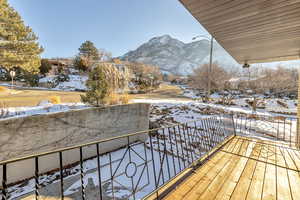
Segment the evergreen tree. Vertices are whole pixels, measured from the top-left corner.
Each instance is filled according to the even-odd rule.
[[[83,43],[82,44],[79,49],[79,55],[83,57],[85,57],[92,60],[99,60],[100,58],[99,52],[98,50],[91,41],[86,41]]]
[[[80,71],[87,71],[89,66],[88,65],[87,61],[83,58],[79,56],[76,56],[74,60],[73,61],[74,68]]]
[[[9,70],[15,67],[19,67],[29,72],[36,72],[40,66],[40,55],[43,50],[38,44],[36,35],[35,35],[30,27],[25,26],[19,14],[8,4],[7,0],[0,0],[0,60],[1,66]]]
[[[91,41],[84,41],[86,42],[82,43],[78,50],[79,50],[79,55],[86,63],[88,67],[91,67],[94,63],[100,59],[100,55],[98,50],[95,46]]]
[[[109,88],[108,82],[102,67],[101,66],[97,66],[89,73],[89,77],[86,83],[87,89],[87,91],[85,95],[81,95],[81,100],[85,103],[87,103],[94,106],[99,107],[104,104],[104,99],[109,93]]]
[[[40,73],[44,75],[48,73],[52,67],[51,63],[47,60],[49,59],[42,59],[41,62],[41,66],[39,67]]]

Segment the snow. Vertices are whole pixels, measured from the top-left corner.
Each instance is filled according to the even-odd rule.
[[[40,79],[39,80],[40,83],[46,83],[51,82],[58,76],[53,75],[49,75],[49,76],[44,77]]]
[[[86,88],[85,84],[88,78],[88,76],[78,75],[69,75],[69,81],[61,82],[54,88],[53,89],[57,90],[72,91],[81,90],[79,91],[86,90]],[[40,83],[49,83],[54,82],[57,77],[58,76],[52,75],[54,76],[47,76],[39,80]]]
[[[99,156],[101,171],[101,178],[103,193],[109,197],[117,197],[123,199],[131,199],[132,188],[136,188],[136,194],[135,199],[140,199],[151,192],[155,189],[154,173],[161,176],[157,177],[157,181],[158,186],[162,185],[163,183],[176,175],[194,159],[199,158],[210,149],[194,150],[191,156],[191,148],[181,139],[186,138],[182,128],[178,129],[178,134],[167,134],[167,128],[163,130],[158,130],[158,136],[152,135],[152,145],[150,145],[149,137],[145,143],[141,142],[137,142],[130,145],[130,148],[124,148]],[[69,195],[78,194],[81,190],[80,169],[80,165],[75,166],[64,170],[64,174],[69,174],[63,178],[65,182],[64,187],[64,195]],[[97,158],[95,158],[84,161],[82,170],[84,171],[83,184],[86,187],[94,187],[99,186],[99,176],[97,168],[98,164]],[[35,191],[35,181],[32,179],[25,184],[18,184],[8,188],[10,196],[9,200],[31,192]],[[51,174],[45,175],[39,177],[39,183],[45,186],[51,184],[59,184],[59,172],[55,172]],[[176,141],[176,147],[178,142],[177,152],[174,153],[175,144],[169,141]],[[129,163],[135,163],[130,167],[128,168]],[[167,153],[163,153],[165,148]],[[199,124],[198,127],[204,127]],[[114,178],[111,178],[112,173]]]
[[[22,117],[37,115],[53,113],[70,111],[71,110],[85,109],[88,108],[85,104],[81,103],[68,103],[56,104],[52,104],[46,100],[41,102],[38,106],[28,107],[13,107],[3,108],[2,110],[6,113],[5,117],[1,118],[0,120],[15,118]]]
[[[87,76],[73,75],[69,75],[70,80],[65,82],[60,82],[56,88],[54,89],[57,89],[67,91],[81,90],[85,90],[87,89],[85,85],[86,82],[88,78]]]
[[[270,137],[275,136],[284,138],[289,137],[294,138],[295,134],[296,120],[292,118],[287,118],[289,123],[284,123],[279,118],[275,120],[271,120],[267,117],[282,116],[287,116],[273,112],[284,112],[293,113],[296,109],[295,100],[286,99],[264,98],[266,109],[259,109],[255,112],[250,108],[247,102],[250,98],[237,98],[233,100],[235,105],[229,106],[214,103],[222,96],[216,93],[212,95],[215,100],[211,103],[204,103],[192,99],[188,100],[172,99],[133,99],[132,103],[151,103],[150,122],[159,124],[159,126],[168,126],[180,123],[187,123],[193,120],[202,119],[209,117],[213,117],[216,122],[224,120],[221,114],[237,113],[234,118],[237,134],[259,137],[266,137],[260,132],[265,131]],[[164,132],[159,129],[157,138],[164,138],[168,141],[164,143],[159,139],[153,138],[153,152],[151,152],[149,137],[145,143],[139,142],[130,145],[130,150],[125,148],[100,156],[102,186],[106,191],[106,195],[110,197],[114,196],[119,198],[128,199],[132,191],[132,187],[136,187],[137,191],[136,199],[140,199],[155,189],[155,185],[153,181],[154,168],[157,172],[161,167],[163,172],[158,182],[158,185],[163,184],[163,179],[167,180],[177,174],[185,164],[184,157],[188,156],[189,152],[181,141],[181,146],[175,156],[174,170],[170,170],[168,175],[166,166],[170,163],[174,164],[174,154],[166,154],[165,159],[161,159],[160,152],[163,152],[165,147],[167,152],[172,152],[172,141],[177,141],[176,137],[180,137],[184,136],[181,129],[180,134],[167,134],[166,128]],[[46,101],[35,107],[24,107],[14,111],[15,113],[24,112],[24,115],[41,114],[52,112],[59,112],[71,109],[83,109],[87,107],[82,104],[68,105],[70,104],[53,105]],[[95,186],[99,186],[99,177],[97,169],[97,158],[87,160],[83,164],[84,177],[83,180],[85,186],[91,184]],[[64,195],[71,195],[81,191],[80,166],[77,165],[71,168],[66,169],[68,176],[64,177],[65,182],[75,177],[77,179],[67,186],[66,185]],[[30,179],[26,185],[20,184],[10,187],[9,192],[12,198],[18,197],[24,194],[34,191],[34,180]],[[48,175],[40,176],[39,181],[45,185],[59,183],[59,173],[57,172]],[[126,168],[132,160],[137,166],[136,172],[137,178],[132,179],[125,175],[133,172]],[[239,118],[238,113],[248,114],[249,115],[254,114],[264,116],[263,118],[255,119],[244,117]],[[188,95],[192,98],[196,96],[194,91],[185,88],[184,96]],[[201,150],[193,149],[197,158],[201,157],[207,150]],[[196,125],[203,130],[206,130],[202,123]],[[288,108],[284,108],[277,101],[283,102]],[[112,182],[111,180],[111,174],[115,174]],[[73,77],[72,81],[79,80]],[[109,165],[111,159],[113,164]]]
[[[241,95],[236,91],[231,91],[231,93],[236,95],[233,99],[232,101],[234,105],[228,106],[230,105],[221,106],[215,103],[222,98],[222,95],[217,93],[213,93],[210,97],[214,100],[208,104],[204,104],[208,106],[222,108],[228,110],[240,112],[250,113],[251,111],[250,106],[247,102],[247,101],[252,100],[254,96],[257,98],[258,102],[260,102],[265,105],[265,109],[256,109],[258,110],[260,114],[266,114],[275,113],[291,115],[296,115],[297,113],[297,100],[290,99],[286,98],[285,99],[273,98],[267,97],[263,95],[249,95],[248,94],[244,95],[246,97],[241,97]],[[196,94],[198,92],[197,91],[193,89],[183,85],[179,86],[183,89],[183,96],[193,99],[200,100],[200,96]],[[254,91],[250,90],[245,92],[250,93]],[[286,104],[286,107],[282,106]],[[281,104],[279,103],[277,102],[281,102]],[[226,94],[226,92],[223,93]]]

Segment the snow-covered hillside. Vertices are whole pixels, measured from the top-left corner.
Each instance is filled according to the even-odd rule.
[[[193,69],[209,61],[209,57],[210,43],[208,40],[201,40],[189,43],[184,43],[168,35],[163,35],[163,36],[150,39],[148,42],[143,44],[135,50],[127,53],[120,58],[126,60],[140,62],[148,64],[155,65],[160,67],[162,71],[177,74],[186,75],[192,73]],[[214,46],[213,57],[215,61],[225,66],[237,65],[236,61],[217,43],[215,41]]]

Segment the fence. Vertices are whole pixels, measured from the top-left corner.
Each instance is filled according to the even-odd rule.
[[[233,114],[234,121],[236,133],[245,136],[254,136],[261,137],[273,140],[286,142],[291,146],[295,146],[297,143],[297,117],[270,116],[266,115],[242,114]]]
[[[140,199],[158,188],[169,181],[179,173],[185,169],[192,166],[194,162],[222,142],[229,136],[234,134],[234,127],[232,115],[224,115],[210,117],[182,124],[150,130],[146,132],[140,132],[72,147],[12,160],[0,162],[0,170],[2,170],[2,183],[1,194],[3,200],[28,197],[38,199],[45,196],[65,199],[74,197],[84,199]],[[10,175],[14,172],[9,170],[11,165],[17,164],[24,160],[29,160],[34,163],[33,175],[32,178],[13,185],[8,184]],[[56,170],[43,175],[39,170],[41,165],[48,164],[43,162],[43,157],[50,154],[55,154],[60,167]],[[100,155],[101,146],[113,141],[123,143],[124,147],[116,151]],[[67,153],[65,152],[76,149],[80,159],[78,162],[71,166],[64,166],[64,157]],[[85,149],[90,147],[94,145],[97,155],[94,159],[84,160],[84,155]],[[132,142],[131,138],[139,134],[144,134],[148,134],[148,139],[145,141]]]

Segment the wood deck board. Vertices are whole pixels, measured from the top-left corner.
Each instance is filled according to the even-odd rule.
[[[173,200],[182,199],[186,200],[203,199],[207,200],[220,199],[224,200],[243,199],[269,199],[282,199],[291,200],[300,199],[300,168],[300,152],[294,149],[289,148],[281,143],[277,146],[275,142],[266,142],[261,140],[239,137],[235,137],[222,148],[192,175],[179,185],[163,199]]]
[[[232,174],[240,174],[238,179],[234,182],[236,183],[234,188],[232,192],[227,194],[230,198],[228,199],[235,199],[239,200],[241,199],[245,199],[247,194],[248,189],[249,189],[252,178],[256,165],[256,161],[251,159],[247,159],[247,162],[246,162],[244,167],[239,169],[234,173]],[[259,156],[257,151],[257,147],[259,148],[260,145],[253,142],[251,143],[255,145],[251,150],[250,154],[250,158],[258,158]],[[240,170],[243,169],[243,171]]]
[[[185,199],[197,199],[207,188],[210,184],[220,173],[224,168],[226,169],[231,167],[236,161],[237,156],[236,156],[232,154],[227,154],[223,152],[217,152],[220,153],[222,156],[221,162],[213,167],[208,172],[204,170],[203,171],[201,170],[197,172],[201,179],[194,185],[193,190],[192,190],[185,196],[182,197]],[[248,148],[245,148],[248,143],[243,141],[244,142],[237,142],[233,147],[229,148],[229,150],[233,149],[231,150],[236,153],[244,151]],[[233,161],[228,163],[228,159]]]
[[[221,190],[224,184],[224,183],[229,177],[232,173],[234,171],[239,169],[243,169],[247,161],[245,158],[233,155],[235,156],[231,158],[232,162],[229,162],[226,168],[225,166],[220,173],[218,175],[208,186],[203,193],[199,196],[198,195],[198,199],[205,199],[209,200],[211,199],[215,199],[215,197],[218,193],[219,190]],[[243,149],[239,152],[246,155],[251,151],[248,150],[251,148],[248,148],[251,143],[247,141],[245,145],[243,145]]]
[[[201,183],[200,181],[207,172],[212,170],[213,167],[217,165],[221,165],[225,164],[226,158],[226,156],[224,159],[225,152],[224,154],[220,154],[218,153],[208,162],[202,167],[195,171],[197,172],[194,173],[198,173],[201,169],[201,174],[200,174],[197,176],[193,176],[183,185],[179,188],[183,191],[177,193],[175,192],[171,194],[170,198],[182,199],[183,198],[190,192],[193,190],[196,185]],[[233,139],[227,144],[222,148],[229,150],[234,150],[236,147],[237,149],[240,147],[241,143],[238,143],[238,139],[234,138],[236,139]],[[176,191],[176,190],[177,189],[173,190]]]

